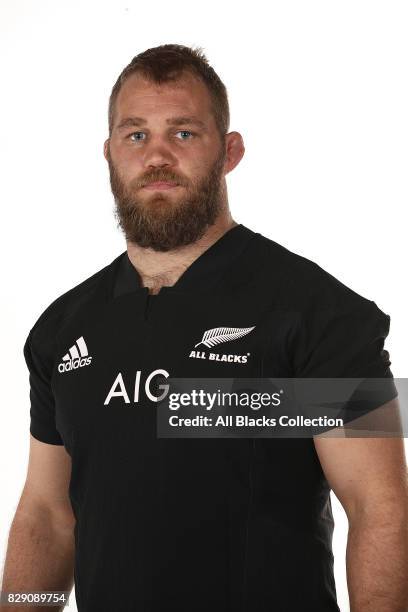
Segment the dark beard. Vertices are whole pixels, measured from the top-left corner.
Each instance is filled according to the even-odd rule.
[[[138,244],[140,247],[151,248],[156,251],[168,251],[194,242],[201,238],[209,226],[213,225],[223,208],[223,169],[226,157],[223,149],[211,167],[207,175],[195,184],[187,183],[185,179],[173,174],[166,169],[159,168],[135,182],[128,188],[123,182],[112,162],[109,154],[108,159],[111,189],[115,200],[115,216],[128,241]],[[186,192],[180,201],[174,203],[167,198],[165,192],[155,192],[147,203],[137,197],[137,189],[147,183],[166,180],[180,183]]]

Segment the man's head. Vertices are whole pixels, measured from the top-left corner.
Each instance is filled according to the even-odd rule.
[[[229,111],[226,89],[202,53],[179,45],[164,45],[137,55],[122,72],[113,88],[109,103],[109,137],[104,146],[104,153],[109,165],[111,186],[116,205],[116,215],[128,241],[159,251],[166,251],[197,241],[228,209],[225,175],[238,164],[244,152],[242,137],[236,132],[229,133]],[[159,181],[168,182],[174,185],[166,189],[151,184]]]

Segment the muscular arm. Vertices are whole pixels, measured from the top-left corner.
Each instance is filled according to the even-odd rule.
[[[22,592],[33,591],[71,591],[73,584],[74,543],[73,532],[75,523],[68,495],[68,491],[71,468],[70,458],[63,446],[42,443],[30,435],[30,454],[26,480],[10,530],[2,583],[2,591]],[[61,607],[26,606],[0,606],[1,611],[19,612],[36,612],[63,609]]]
[[[349,523],[349,528],[346,557],[347,575],[351,612],[408,612],[408,480],[403,438],[333,438],[316,436],[314,440],[317,453],[329,484],[346,511]]]

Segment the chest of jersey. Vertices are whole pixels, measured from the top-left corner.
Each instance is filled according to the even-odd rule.
[[[61,355],[54,368],[52,381],[56,402],[56,420],[63,426],[86,428],[91,422],[95,428],[105,414],[112,423],[131,409],[131,422],[135,424],[146,411],[151,417],[157,401],[164,393],[161,382],[165,378],[235,378],[282,377],[290,375],[290,366],[286,352],[287,343],[293,326],[293,316],[289,312],[271,310],[269,305],[258,301],[247,295],[230,298],[206,295],[193,297],[185,293],[162,292],[154,296],[141,291],[120,296],[96,312],[86,313],[65,325],[58,338],[58,348]]]

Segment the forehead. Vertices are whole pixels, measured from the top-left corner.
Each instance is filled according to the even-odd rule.
[[[176,81],[160,84],[154,83],[138,74],[133,74],[126,79],[119,92],[115,105],[115,124],[126,116],[141,115],[147,118],[151,115],[165,113],[169,116],[176,113],[193,114],[209,122],[211,118],[211,99],[207,87],[199,78],[189,73],[185,73]]]

